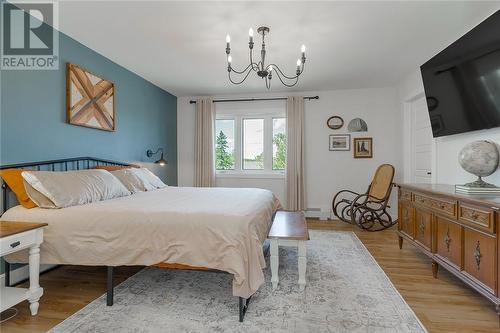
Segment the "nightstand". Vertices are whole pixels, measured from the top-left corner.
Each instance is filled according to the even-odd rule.
[[[31,315],[37,315],[39,305],[38,301],[43,294],[43,288],[40,287],[39,282],[40,251],[39,247],[43,240],[43,227],[48,225],[45,223],[34,223],[18,222],[0,221],[0,256],[4,256],[24,249],[29,249],[29,274],[30,284],[29,289],[4,286],[0,286],[0,312],[5,310],[25,300],[29,300]]]

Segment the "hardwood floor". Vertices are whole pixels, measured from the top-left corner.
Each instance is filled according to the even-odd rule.
[[[372,254],[404,298],[430,332],[454,332],[477,332],[500,333],[499,320],[492,304],[444,270],[440,270],[436,280],[432,276],[430,260],[407,243],[403,243],[403,249],[399,250],[395,229],[372,233],[361,231],[350,225],[339,222],[323,222],[308,220],[309,228],[354,231]],[[16,317],[0,325],[0,332],[7,333],[44,332],[82,308],[105,292],[105,280],[106,270],[102,267],[63,266],[40,276],[40,283],[46,291],[40,302],[40,313],[34,317],[30,316],[27,303],[22,303],[17,306],[19,313]],[[116,269],[115,283],[121,282],[141,269],[140,267],[121,267]]]
[[[470,332],[500,332],[498,317],[493,304],[468,287],[455,277],[443,269],[439,270],[437,279],[433,279],[430,259],[416,250],[409,243],[403,243],[403,249],[399,250],[395,226],[391,229],[379,232],[365,232],[351,225],[338,221],[323,222],[308,220],[310,228],[354,231],[382,268],[400,293],[413,310],[429,332],[449,333]]]
[[[67,266],[62,266],[40,276],[40,284],[44,289],[44,294],[40,300],[40,306],[38,316],[31,316],[29,309],[29,303],[26,301],[19,304],[15,307],[19,312],[17,316],[1,324],[0,325],[0,333],[28,333],[45,332],[90,303],[95,299],[102,295],[106,290],[106,267]],[[130,276],[139,271],[143,267],[120,267],[115,270],[115,285],[123,281]],[[28,283],[24,283],[19,287],[26,287]]]

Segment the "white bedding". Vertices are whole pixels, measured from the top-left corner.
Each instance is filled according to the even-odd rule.
[[[137,193],[130,196],[60,209],[24,208],[19,206],[9,209],[0,220],[45,222],[49,224],[44,233],[44,242],[41,247],[41,262],[49,264],[98,265],[116,266],[123,265],[153,265],[161,262],[178,263],[221,270],[234,274],[233,295],[248,298],[265,282],[262,270],[265,266],[262,250],[262,243],[266,238],[274,213],[280,206],[279,202],[270,191],[257,189],[167,187],[154,191]],[[22,252],[6,257],[10,262],[27,262],[27,252]]]

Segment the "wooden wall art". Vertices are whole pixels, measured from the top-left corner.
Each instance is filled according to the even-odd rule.
[[[115,92],[114,83],[104,79],[76,65],[68,63],[67,66],[67,120],[70,124],[110,131],[115,131],[115,101],[114,103]]]

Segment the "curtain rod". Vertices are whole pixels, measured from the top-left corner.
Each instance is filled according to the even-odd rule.
[[[214,103],[223,102],[240,102],[259,101],[264,101],[281,100],[285,100],[288,98],[284,97],[278,97],[274,98],[258,98],[238,99],[229,99],[213,100]],[[306,100],[319,99],[319,96],[308,96],[303,98]],[[189,104],[196,104],[196,100],[190,100]]]

